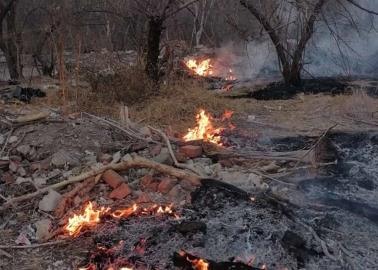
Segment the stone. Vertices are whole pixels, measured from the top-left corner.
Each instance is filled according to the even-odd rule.
[[[123,199],[129,195],[130,195],[132,191],[126,183],[123,183],[115,189],[110,193],[109,198],[114,199]]]
[[[154,161],[163,164],[168,165],[172,165],[173,163],[173,161],[169,152],[168,148],[162,148],[160,154],[152,158],[153,160]]]
[[[113,160],[113,156],[109,154],[105,154],[107,153],[103,154],[99,157],[99,162],[103,163],[104,164],[108,164]]]
[[[8,143],[11,144],[12,144],[18,141],[18,137],[16,136],[12,136],[8,139]]]
[[[17,172],[17,171],[19,167],[19,162],[18,162],[11,160],[9,163],[9,170],[13,172]]]
[[[139,132],[146,137],[151,137],[152,135],[151,130],[147,127],[143,127],[139,129]]]
[[[6,172],[1,175],[1,180],[7,184],[10,184],[14,182],[15,180],[15,179],[12,173],[8,172]]]
[[[32,181],[32,179],[31,178],[17,177],[16,182],[17,185],[20,185],[24,183],[31,183]]]
[[[49,194],[45,195],[39,203],[39,209],[46,212],[50,212],[54,211],[62,197],[62,195],[55,191],[51,189],[48,193]]]
[[[113,164],[120,162],[121,158],[121,152],[117,152],[113,155],[112,160],[111,164],[112,163],[115,163]]]
[[[41,187],[47,184],[47,178],[43,177],[37,177],[33,179],[35,185],[39,187]]]
[[[34,223],[34,225],[36,229],[36,240],[41,241],[39,240],[43,240],[47,238],[51,235],[50,230],[52,226],[52,223],[50,219],[43,219]]]
[[[172,188],[168,194],[169,198],[174,202],[180,202],[185,199],[186,195],[186,193],[180,185],[176,185],[176,186]]]
[[[61,168],[65,167],[66,165],[75,166],[79,165],[79,161],[69,153],[67,151],[63,150],[59,150],[58,152],[54,153],[51,159],[51,164],[56,167]]]
[[[30,164],[30,168],[32,172],[34,172],[41,169],[41,163],[39,162],[34,162]]]
[[[106,170],[102,177],[105,182],[111,187],[114,189],[118,187],[123,183],[126,182],[125,178],[123,177],[113,170]]]
[[[177,183],[178,181],[175,179],[166,177],[162,179],[158,186],[158,192],[165,194],[169,192]]]
[[[31,147],[28,145],[21,145],[16,148],[16,149],[18,153],[25,157],[28,155],[31,150]]]
[[[181,152],[186,156],[189,158],[197,158],[201,156],[203,151],[201,146],[191,145],[188,145],[180,147],[180,152]]]
[[[162,149],[162,146],[160,145],[154,145],[154,146],[149,148],[149,152],[152,157],[154,157],[160,154]]]
[[[136,200],[136,203],[150,203],[152,201],[148,193],[144,192],[141,192]]]
[[[28,174],[27,173],[24,167],[20,166],[19,166],[17,170],[17,174],[23,177],[24,177]]]

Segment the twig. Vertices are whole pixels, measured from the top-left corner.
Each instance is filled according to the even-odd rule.
[[[148,142],[155,142],[151,139],[147,139],[137,134],[136,134],[129,129],[122,128],[122,127],[114,123],[113,122],[102,118],[91,114],[86,112],[83,112],[81,113],[90,117],[103,122],[115,128],[116,128],[125,133],[131,137]]]
[[[80,182],[90,177],[95,176],[104,172],[110,169],[117,171],[125,171],[131,168],[149,168],[153,169],[162,173],[168,174],[180,179],[185,179],[189,181],[196,186],[200,185],[201,177],[192,173],[166,165],[147,159],[141,157],[134,154],[131,159],[115,164],[110,164],[93,169],[87,172],[81,174],[77,176],[71,177],[66,180],[40,189],[32,193],[25,194],[18,197],[11,198],[7,198],[5,203],[0,207],[0,212],[8,208],[12,205],[19,202],[27,200],[46,193],[53,189],[58,189],[66,186],[73,183]]]
[[[0,250],[0,255],[2,255],[9,258],[13,258],[13,256],[7,252],[1,249]]]
[[[0,249],[32,249],[37,248],[50,246],[63,244],[68,242],[65,240],[59,240],[55,241],[38,244],[35,244],[22,246],[6,245],[0,245]]]
[[[11,137],[14,130],[13,127],[10,131],[10,132],[0,152],[0,158],[1,156],[4,151],[5,150],[10,138]]]
[[[150,126],[147,127],[160,134],[163,138],[165,141],[168,148],[168,150],[173,161],[175,166],[182,169],[186,169],[191,171],[202,177],[204,177],[203,175],[190,165],[181,163],[178,162],[173,151],[172,146],[168,137],[164,132],[160,130]]]
[[[296,185],[292,183],[284,182],[278,179],[265,174],[257,170],[252,170],[251,172],[256,174],[262,177],[264,177],[273,181],[286,185],[288,185],[296,187]]]

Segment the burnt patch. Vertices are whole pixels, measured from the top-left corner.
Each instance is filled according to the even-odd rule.
[[[349,94],[352,92],[348,89],[348,85],[345,81],[329,78],[318,78],[316,79],[307,79],[303,80],[302,85],[298,86],[289,86],[282,82],[278,82],[272,83],[268,85],[264,88],[256,91],[250,94],[250,97],[259,100],[285,100],[290,99],[294,97],[299,93],[310,94],[316,94],[323,93],[332,95]]]

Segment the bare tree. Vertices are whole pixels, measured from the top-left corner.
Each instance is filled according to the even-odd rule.
[[[304,55],[307,44],[314,33],[315,24],[319,17],[323,8],[329,0],[299,1],[273,1],[260,1],[256,1],[260,4],[253,4],[247,0],[240,0],[240,4],[250,11],[250,12],[257,20],[268,34],[275,47],[285,83],[289,85],[299,85],[301,82],[301,72],[303,68]],[[290,6],[289,10],[286,6]]]
[[[159,79],[159,65],[158,61],[160,52],[160,46],[161,36],[164,29],[164,22],[168,19],[199,0],[182,1],[176,0],[167,0],[159,1],[151,0],[139,1],[135,0],[136,4],[139,11],[146,15],[148,19],[148,29],[147,46],[146,69],[146,73],[152,80],[157,82]]]
[[[22,75],[22,70],[20,61],[21,49],[19,45],[21,44],[20,36],[17,32],[16,27],[16,9],[18,1],[16,0],[0,0],[0,20],[1,24],[0,29],[0,48],[3,52],[5,56],[9,72],[11,79],[18,80]]]

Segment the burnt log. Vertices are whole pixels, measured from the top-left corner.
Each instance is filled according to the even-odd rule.
[[[179,252],[181,253],[174,253],[173,258],[173,262],[175,266],[183,269],[186,270],[199,269],[194,267],[196,262],[201,261],[208,265],[207,268],[203,268],[203,269],[214,270],[262,270],[262,269],[250,266],[244,263],[240,262],[217,262],[209,260],[205,260],[188,253],[184,252]]]

